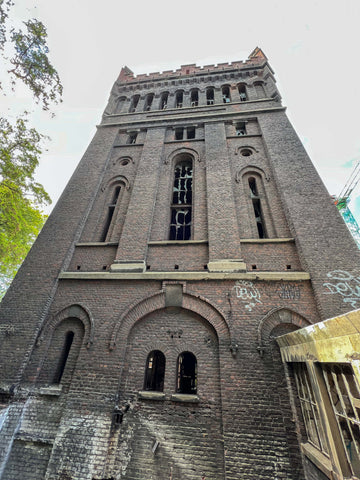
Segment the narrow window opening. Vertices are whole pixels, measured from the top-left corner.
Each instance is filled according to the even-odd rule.
[[[195,127],[188,127],[187,130],[187,139],[194,139],[195,137]]]
[[[175,104],[176,102],[176,108],[182,108],[183,106],[183,92],[177,92],[176,95],[176,99]]]
[[[130,133],[127,140],[127,144],[135,144],[137,139],[137,133],[135,132],[131,132],[133,133]]]
[[[175,270],[178,270],[179,269],[179,265],[175,264],[174,267]]]
[[[230,103],[231,100],[230,95],[230,90],[228,86],[224,86],[223,88],[222,86],[222,91],[223,103]]]
[[[190,394],[197,394],[197,361],[195,356],[190,352],[184,352],[179,355],[178,359],[177,380],[177,393]]]
[[[167,108],[168,98],[168,93],[164,93],[161,98],[160,106],[160,110],[161,109],[163,110]]]
[[[252,269],[255,270],[257,269],[257,265],[252,265]]]
[[[203,266],[204,270],[208,270],[208,265],[206,264]]]
[[[104,270],[107,270],[107,265],[105,265],[101,268]]]
[[[214,89],[212,88],[208,88],[206,91],[206,95],[207,105],[213,105],[214,103]]]
[[[145,103],[144,108],[145,111],[149,111],[151,108],[152,103],[154,98],[154,94],[151,94],[147,95]]]
[[[242,136],[246,135],[246,123],[244,122],[240,122],[236,124],[236,135],[238,136]]]
[[[79,265],[77,265],[77,270],[81,270],[81,266]]]
[[[146,270],[150,270],[151,268],[150,264],[149,266],[148,264],[146,267]]]
[[[55,384],[59,384],[63,375],[68,358],[73,341],[74,337],[74,332],[70,331],[66,334],[65,340],[62,351],[56,371],[53,379],[53,383]]]
[[[129,111],[130,113],[135,112],[137,106],[140,98],[140,96],[138,95],[133,96],[133,97],[131,102]]]
[[[160,350],[155,350],[150,352],[147,358],[145,374],[144,386],[144,390],[151,391],[163,391],[164,384],[165,368],[165,364],[166,362],[164,354]]]
[[[193,90],[191,93],[191,106],[194,107],[198,106],[198,102],[199,100],[198,96],[198,92],[197,90]]]
[[[258,232],[259,238],[266,238],[265,226],[264,224],[261,206],[260,198],[258,194],[257,188],[256,181],[254,177],[250,177],[248,181],[249,182],[250,194],[253,206],[256,223]]]
[[[286,269],[289,270],[291,269],[291,265],[286,265]]]
[[[176,164],[174,174],[173,194],[172,198],[170,231],[169,240],[189,240],[191,236],[192,198],[192,160],[185,160]]]
[[[239,90],[240,100],[241,101],[246,101],[247,99],[246,86],[244,85],[239,85],[238,90]]]
[[[108,206],[108,211],[106,221],[104,228],[103,233],[101,240],[103,242],[105,242],[109,232],[116,206],[120,194],[121,188],[121,186],[117,186],[114,191],[114,194],[111,202]]]
[[[176,128],[175,131],[175,140],[183,140],[184,134],[184,129],[182,128]]]

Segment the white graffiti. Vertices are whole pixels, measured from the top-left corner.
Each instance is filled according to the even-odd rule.
[[[360,277],[355,277],[347,271],[339,270],[335,270],[326,274],[333,281],[331,282],[327,282],[322,285],[329,289],[323,294],[340,294],[343,298],[343,302],[348,303],[355,309],[357,302],[360,302]]]
[[[260,298],[261,296],[259,291],[256,286],[254,286],[253,282],[246,281],[242,280],[238,280],[233,288],[236,292],[236,297],[245,303],[245,309],[247,309],[250,313],[254,307],[258,304],[262,304]]]

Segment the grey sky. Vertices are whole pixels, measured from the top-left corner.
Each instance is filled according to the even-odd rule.
[[[43,21],[48,30],[51,58],[61,77],[64,87],[64,103],[55,109],[56,117],[53,121],[37,110],[33,117],[38,129],[52,138],[47,154],[43,156],[38,176],[55,203],[93,135],[107,101],[112,86],[122,66],[126,65],[137,74],[178,68],[181,64],[194,63],[200,65],[245,59],[256,46],[262,48],[275,72],[278,86],[288,110],[288,115],[331,194],[339,194],[355,163],[360,157],[360,142],[358,113],[360,109],[359,75],[360,69],[358,58],[360,9],[360,0],[346,0],[341,3],[329,0],[295,1],[289,0],[227,1],[220,4],[201,1],[170,2],[161,0],[130,2],[111,0],[61,0],[25,0],[17,3],[16,14],[18,18],[36,17]],[[7,100],[10,107],[28,105],[24,92],[17,91],[17,96]],[[360,187],[353,193],[351,206],[360,222]]]

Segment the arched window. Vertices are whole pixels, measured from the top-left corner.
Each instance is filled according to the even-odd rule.
[[[198,90],[192,90],[191,93],[191,107],[195,107],[198,106],[199,102],[199,99]]]
[[[248,182],[250,190],[250,195],[252,202],[258,232],[259,238],[267,238],[266,231],[262,211],[260,198],[258,192],[256,181],[255,177],[249,177]]]
[[[206,89],[206,95],[207,105],[213,105],[214,103],[214,88],[212,87],[210,87]]]
[[[147,95],[145,100],[144,111],[148,111],[152,108],[151,107],[154,97],[154,95],[155,94],[151,93]]]
[[[116,112],[114,113],[120,113],[122,110],[124,106],[126,101],[126,97],[120,97],[117,102],[116,108]]]
[[[263,83],[261,82],[257,82],[255,83],[254,84],[255,90],[258,98],[262,98],[266,97],[266,95]]]
[[[197,394],[197,361],[195,356],[190,352],[183,352],[178,356],[177,369],[177,388],[176,386],[177,393],[190,394]]]
[[[176,93],[175,100],[175,107],[178,108],[182,108],[183,106],[183,91],[179,91]]]
[[[222,89],[222,93],[223,103],[230,103],[231,101],[230,93],[230,89],[229,86],[223,86]]]
[[[240,101],[247,101],[248,98],[247,97],[246,85],[244,84],[240,84],[239,83],[238,88],[240,99]]]
[[[135,112],[137,106],[140,98],[140,95],[134,95],[132,98],[129,110],[130,113]]]
[[[145,373],[144,386],[144,390],[151,391],[163,391],[164,384],[165,368],[165,364],[166,362],[164,354],[158,350],[154,350],[149,353],[147,359]]]
[[[162,110],[167,108],[168,100],[168,96],[169,96],[168,92],[164,92],[161,96],[160,103],[160,109]]]
[[[106,220],[103,230],[101,241],[104,243],[111,232],[113,224],[114,213],[120,196],[121,189],[121,185],[116,185],[114,189],[112,197],[110,202],[108,205]]]
[[[176,163],[174,171],[174,180],[172,196],[170,232],[169,239],[172,240],[190,240],[191,236],[192,210],[192,182],[193,174],[192,159],[189,157]]]
[[[59,384],[63,375],[68,358],[70,351],[74,338],[74,332],[69,330],[66,334],[61,354],[54,376],[53,381],[52,383],[57,384]]]

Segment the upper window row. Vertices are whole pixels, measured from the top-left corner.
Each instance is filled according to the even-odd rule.
[[[116,113],[127,112],[131,113],[135,112],[155,110],[163,110],[171,108],[196,107],[200,105],[212,105],[220,103],[229,103],[233,101],[245,101],[249,100],[248,88],[246,84],[239,84],[235,90],[226,85],[221,87],[221,91],[218,95],[214,87],[208,87],[203,95],[198,89],[191,90],[189,96],[185,95],[183,90],[179,90],[173,94],[166,92],[161,93],[159,101],[155,101],[155,94],[151,93],[147,94],[143,102],[140,101],[141,98],[139,94],[132,96],[130,100],[130,106],[128,97],[120,97],[117,103],[116,109]],[[256,94],[251,96],[251,100],[255,100],[258,98],[265,98],[266,94],[263,82],[254,82],[254,93]]]

